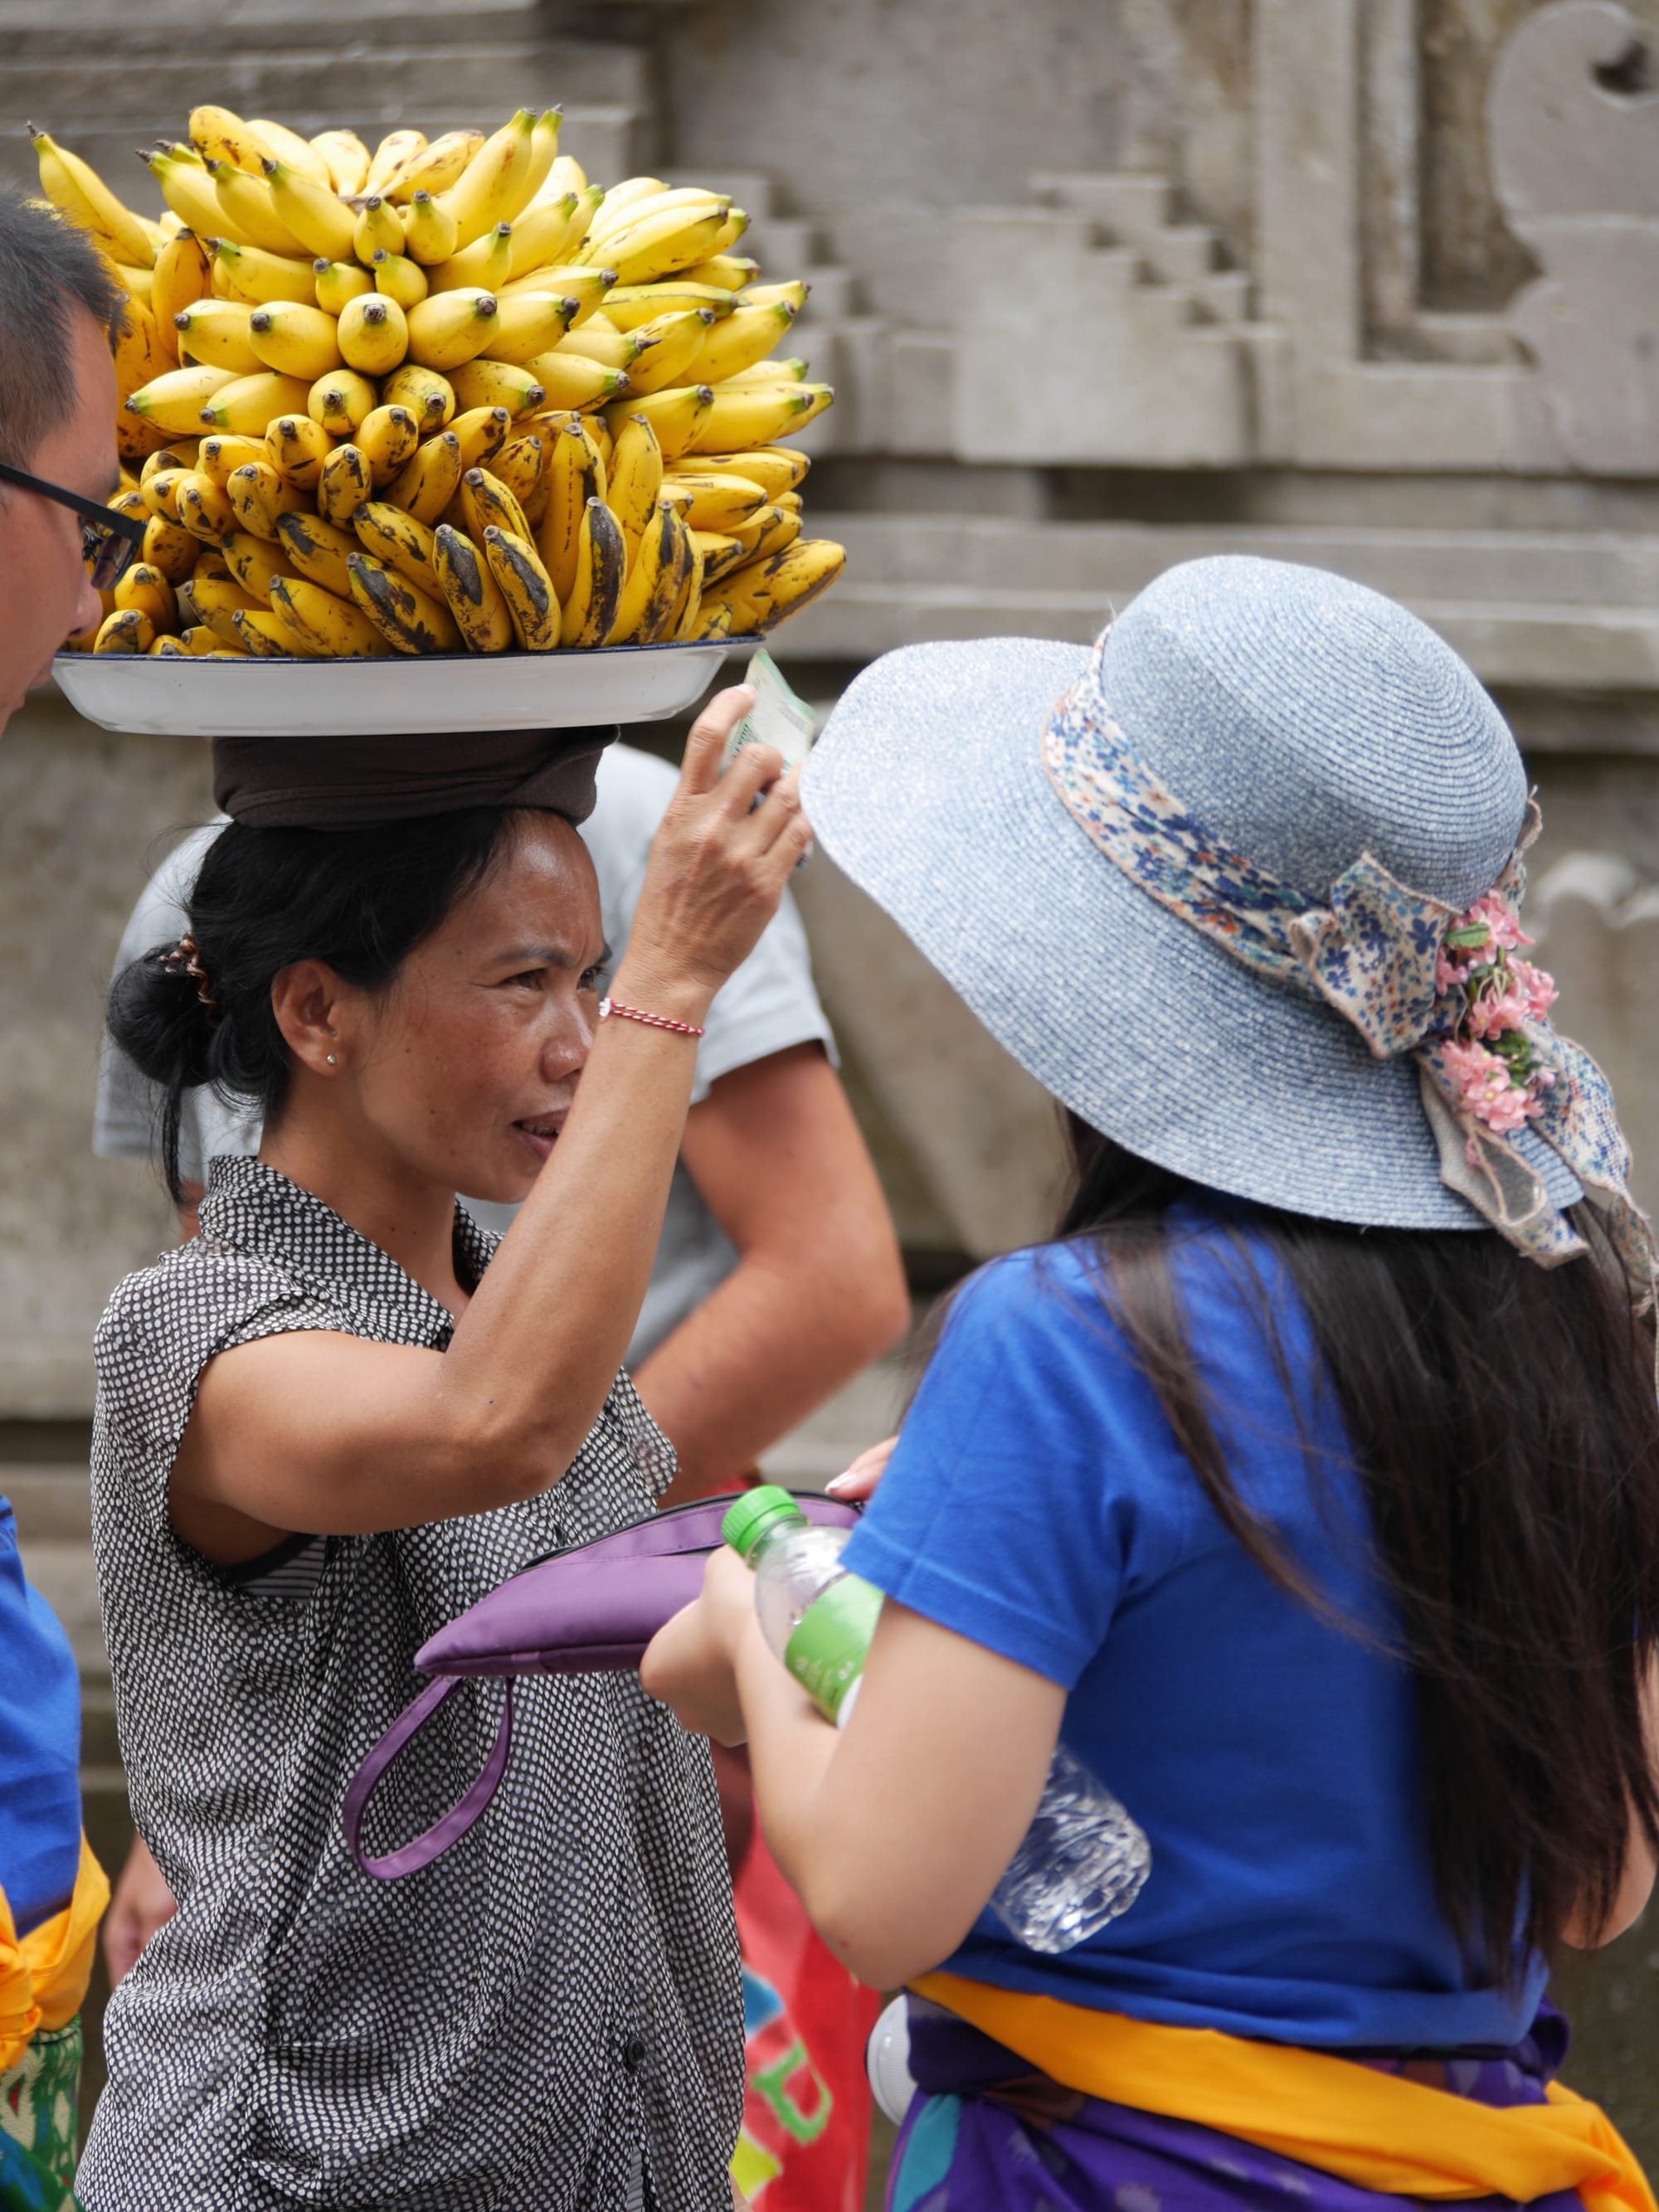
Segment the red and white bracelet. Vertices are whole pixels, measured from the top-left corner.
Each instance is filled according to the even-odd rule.
[[[702,1027],[684,1023],[676,1019],[651,1013],[621,1003],[607,996],[601,1002],[599,1011],[600,1019],[605,1020],[614,1016],[635,1021],[646,1025],[694,1038],[702,1038],[706,1033]]]

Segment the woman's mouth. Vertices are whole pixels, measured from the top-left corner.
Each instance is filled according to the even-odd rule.
[[[539,1163],[548,1158],[562,1130],[566,1116],[564,1110],[542,1116],[525,1117],[514,1124]]]

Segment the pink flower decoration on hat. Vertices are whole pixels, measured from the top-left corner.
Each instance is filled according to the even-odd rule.
[[[1439,1060],[1454,1089],[1455,1110],[1470,1115],[1499,1134],[1512,1134],[1543,1112],[1540,1094],[1554,1083],[1553,1073],[1527,1025],[1542,1021],[1558,993],[1553,977],[1510,952],[1533,941],[1522,932],[1516,910],[1496,889],[1478,900],[1445,929],[1437,967],[1437,1025],[1443,1038]]]

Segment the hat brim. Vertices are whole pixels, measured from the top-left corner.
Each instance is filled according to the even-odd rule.
[[[1040,740],[1054,703],[1085,670],[1087,650],[1050,641],[1014,638],[909,647],[885,655],[860,675],[836,708],[803,774],[803,800],[817,836],[833,860],[890,916],[1006,1049],[1065,1106],[1133,1152],[1199,1183],[1266,1205],[1343,1223],[1429,1229],[1482,1229],[1484,1218],[1443,1182],[1413,1062],[1373,1059],[1356,1030],[1322,1002],[1250,969],[1130,882],[1064,808],[1045,774]],[[1570,1170],[1528,1132],[1518,1142],[1558,1206],[1583,1195]]]

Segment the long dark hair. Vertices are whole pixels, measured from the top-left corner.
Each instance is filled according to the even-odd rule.
[[[1651,1843],[1659,1845],[1659,1802],[1638,1699],[1659,1630],[1659,1414],[1651,1333],[1635,1319],[1589,1205],[1575,1212],[1592,1255],[1546,1271],[1491,1232],[1358,1229],[1262,1207],[1249,1214],[1297,1287],[1354,1451],[1416,1687],[1433,1869],[1442,1908],[1463,1942],[1505,1984],[1519,1971],[1515,1938],[1549,1956],[1574,1916],[1603,1920],[1620,1885],[1633,1810]],[[1089,1246],[1102,1292],[1212,1505],[1251,1559],[1283,1587],[1319,1602],[1234,1488],[1188,1340],[1170,1261],[1166,1214],[1194,1188],[1069,1118],[1075,1176],[1059,1233]],[[1261,1317],[1282,1364],[1263,1295]]]
[[[182,1097],[187,1089],[211,1084],[224,1097],[255,1101],[269,1119],[279,1112],[287,1093],[291,1062],[272,1008],[271,985],[280,970],[307,957],[325,962],[345,982],[370,992],[386,989],[407,955],[437,928],[460,898],[487,878],[521,817],[509,810],[480,808],[343,832],[228,825],[210,845],[186,905],[204,986],[157,947],[119,973],[109,994],[106,1019],[112,1041],[161,1091],[159,1146],[163,1170],[175,1203],[182,1200],[179,1147]]]

